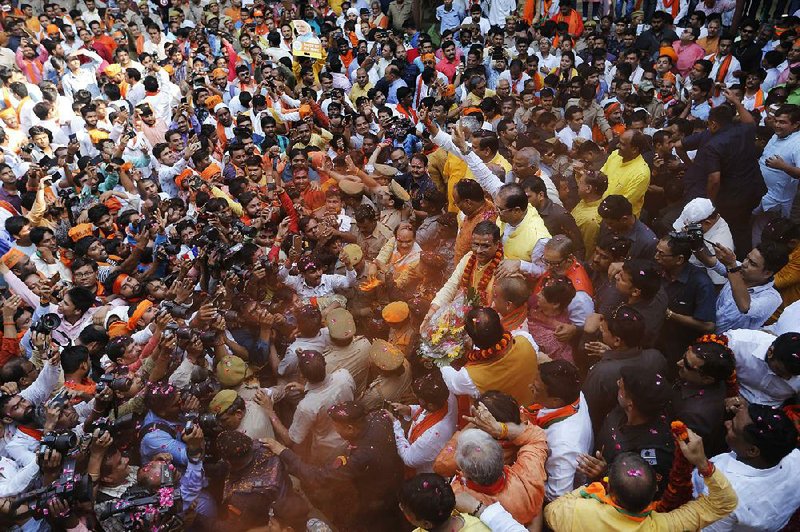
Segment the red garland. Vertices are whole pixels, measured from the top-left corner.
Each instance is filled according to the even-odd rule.
[[[505,353],[506,350],[512,342],[512,333],[506,330],[500,340],[493,346],[483,349],[474,349],[467,353],[467,358],[470,363],[481,362],[487,361],[496,358]]]
[[[477,291],[480,301],[482,305],[489,305],[488,296],[486,291],[497,267],[503,259],[503,248],[500,244],[492,261],[488,264],[481,277],[478,284]],[[474,271],[477,265],[477,255],[473,252],[469,259],[461,278],[460,286],[467,290],[470,288]]]

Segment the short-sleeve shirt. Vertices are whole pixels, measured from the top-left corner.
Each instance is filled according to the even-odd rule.
[[[753,209],[760,201],[766,190],[758,163],[758,155],[755,145],[756,124],[736,124],[726,127],[714,134],[703,133],[698,144],[692,135],[683,140],[684,149],[699,149],[691,166],[699,165],[702,171],[699,175],[692,172],[692,179],[699,178],[702,186],[702,194],[692,195],[689,199],[696,197],[706,197],[705,189],[708,174],[720,171],[720,187],[714,203],[721,212],[742,209]],[[694,182],[689,184],[696,193],[698,183]]]
[[[716,322],[716,290],[705,270],[691,264],[686,264],[676,280],[666,282],[665,287],[669,299],[668,308],[674,313],[690,316],[702,322]],[[700,335],[699,331],[685,327],[671,320],[666,320],[662,328],[661,341],[659,345],[670,363],[676,361],[684,352],[687,346]]]
[[[788,164],[795,167],[800,167],[800,131],[796,131],[783,139],[775,135],[769,140],[760,159],[759,164],[767,190],[762,199],[761,205],[764,212],[779,207],[781,216],[788,217],[798,188],[798,180],[790,176],[784,171],[768,167],[766,163],[767,159],[775,155],[780,156]]]

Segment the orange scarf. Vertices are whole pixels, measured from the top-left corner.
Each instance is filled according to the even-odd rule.
[[[413,443],[429,429],[444,419],[448,413],[449,407],[446,402],[443,407],[433,412],[429,412],[421,422],[412,426],[409,438],[409,443]],[[412,425],[424,411],[424,409],[420,409],[413,418]]]
[[[725,57],[725,58],[721,64],[716,77],[716,82],[723,83],[729,69],[733,57],[732,53]]]
[[[466,487],[476,492],[492,496],[496,495],[504,489],[506,484],[506,478],[509,471],[508,466],[504,466],[503,473],[497,481],[490,485],[480,485],[469,479],[464,479]]]
[[[528,311],[527,305],[525,303],[502,318],[501,319],[504,330],[513,331],[516,329],[527,319]]]
[[[626,510],[618,505],[606,492],[606,490],[601,482],[595,482],[584,488],[579,492],[582,498],[587,499],[594,499],[604,504],[611,506],[621,514],[631,520],[639,523],[644,521],[650,514],[653,510],[655,503],[651,503],[643,512],[635,513]]]
[[[680,0],[663,0],[663,3],[666,8],[670,8],[673,19],[677,18],[680,8]]]
[[[530,421],[543,429],[547,429],[554,424],[570,417],[578,412],[579,408],[580,398],[573,403],[554,410],[540,417],[539,412],[544,408],[539,404],[534,404],[524,409],[523,411]]]
[[[43,431],[35,428],[23,426],[18,426],[18,430],[27,435],[37,440],[37,441],[41,441],[43,436]]]

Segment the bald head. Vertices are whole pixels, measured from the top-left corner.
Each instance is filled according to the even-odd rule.
[[[609,491],[615,502],[629,512],[638,513],[644,510],[652,501],[655,495],[657,487],[655,474],[650,464],[639,455],[634,453],[622,453],[616,457],[609,469]]]

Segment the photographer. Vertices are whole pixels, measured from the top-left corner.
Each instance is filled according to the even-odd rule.
[[[36,324],[46,316],[51,315],[57,317],[58,322],[51,332],[69,341],[74,342],[85,327],[91,324],[94,315],[100,308],[94,307],[95,299],[92,293],[84,288],[76,287],[68,289],[59,303],[50,303],[53,295],[53,288],[47,285],[40,288],[39,304],[31,319],[31,324]],[[31,344],[31,330],[25,333],[21,341],[21,346],[28,348]]]
[[[146,389],[144,399],[148,411],[145,417],[140,432],[141,436],[140,453],[143,460],[152,460],[158,453],[166,453],[172,456],[172,461],[181,466],[186,466],[189,460],[189,455],[187,447],[187,435],[184,431],[185,425],[181,420],[181,414],[198,411],[200,407],[198,399],[192,396],[183,396],[179,390],[170,384],[158,383],[150,383]]]
[[[733,237],[727,223],[716,210],[710,200],[706,198],[695,198],[687,204],[673,225],[674,231],[691,236],[687,231],[699,225],[702,231],[702,241],[695,244],[699,246],[703,244],[709,253],[713,253],[712,243],[720,244],[734,251]],[[706,268],[707,273],[716,286],[721,286],[725,284],[725,277],[717,273],[711,268]],[[694,255],[690,258],[689,263],[699,267],[704,267],[703,263]]]
[[[789,250],[784,244],[765,241],[753,248],[741,263],[737,262],[735,252],[720,244],[712,244],[715,254],[711,255],[704,246],[693,253],[707,268],[711,268],[718,274],[728,278],[728,283],[724,285],[718,296],[716,304],[716,333],[721,334],[733,329],[756,329],[762,326],[781,304],[781,296],[774,287],[774,275],[789,262]]]

